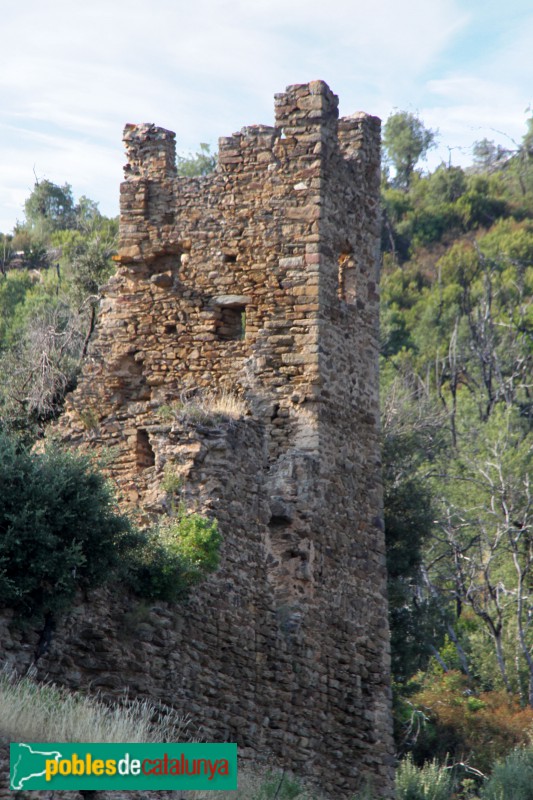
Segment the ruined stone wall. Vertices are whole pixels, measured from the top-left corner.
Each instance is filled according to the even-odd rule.
[[[59,431],[68,443],[105,452],[125,505],[148,518],[165,511],[164,470],[181,475],[186,504],[218,518],[224,538],[221,570],[196,592],[186,609],[155,608],[137,621],[131,598],[102,596],[81,604],[59,628],[50,651],[38,661],[39,672],[72,685],[151,695],[191,713],[209,740],[237,740],[243,753],[282,765],[318,783],[331,797],[348,797],[368,779],[385,798],[392,794],[392,752],[384,549],[379,462],[377,389],[379,121],[362,113],[338,120],[337,99],[322,81],[291,87],[276,97],[276,127],[253,126],[220,141],[219,165],[215,174],[201,178],[176,178],[173,133],[151,125],[127,126],[124,137],[128,158],[121,194],[121,238],[117,274],[105,288],[97,332],[79,387],[69,400]],[[209,427],[181,416],[166,422],[161,408],[199,393],[223,390],[239,395],[247,409],[239,420],[219,419]],[[12,660],[20,658],[21,642],[9,644]]]

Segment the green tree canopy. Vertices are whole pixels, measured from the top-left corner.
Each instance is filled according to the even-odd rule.
[[[210,145],[206,143],[200,143],[200,148],[195,154],[187,156],[177,156],[177,171],[178,175],[188,177],[201,176],[209,174],[215,169],[217,162],[217,158],[216,154],[211,154],[210,149]]]
[[[395,173],[394,184],[400,188],[406,189],[410,186],[416,165],[420,159],[425,157],[428,150],[435,145],[437,133],[425,127],[421,120],[415,114],[405,111],[398,111],[390,116],[384,126],[383,139],[383,145],[385,153],[385,163],[394,167]]]
[[[74,199],[71,186],[66,183],[61,187],[46,179],[41,181],[37,181],[31,194],[25,203],[25,211],[27,226],[34,232],[44,235],[49,234],[54,230],[74,227],[75,221]]]

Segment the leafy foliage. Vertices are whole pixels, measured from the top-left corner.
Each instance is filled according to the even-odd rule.
[[[413,751],[419,764],[432,757],[466,759],[486,772],[515,745],[526,742],[533,704],[533,562],[531,472],[533,407],[532,403],[533,285],[533,159],[530,154],[531,123],[521,146],[509,152],[485,142],[476,149],[476,164],[470,169],[442,165],[429,176],[412,169],[409,180],[385,180],[383,187],[382,380],[383,457],[389,576],[389,590],[397,745],[400,752]]]
[[[83,315],[73,310],[64,295],[59,296],[50,291],[51,286],[49,281],[32,282],[25,273],[14,273],[10,272],[0,287],[0,304],[2,288],[6,290],[5,295],[12,303],[7,310],[4,347],[0,347],[0,366],[4,379],[0,389],[0,424],[13,430],[24,430],[33,437],[37,436],[40,427],[47,421],[57,415],[66,391],[74,387],[85,335],[83,329]],[[14,288],[20,291],[9,291]]]
[[[388,587],[390,610],[392,662],[395,681],[402,682],[407,680],[415,670],[424,668],[431,654],[444,636],[444,621],[442,612],[431,597],[425,596],[419,589],[421,581],[422,550],[433,529],[435,511],[433,498],[426,476],[430,459],[435,458],[446,444],[442,432],[442,412],[432,409],[424,387],[410,373],[395,376],[388,384],[384,379],[382,415],[382,447],[386,541],[387,547]]]
[[[481,794],[482,800],[506,800],[510,798],[514,800],[530,800],[533,796],[533,748],[516,749],[503,760],[496,764],[490,777],[483,789]]]
[[[80,362],[86,351],[96,320],[99,287],[111,274],[114,268],[111,258],[116,249],[117,221],[107,219],[100,214],[96,203],[82,196],[76,205],[69,185],[57,186],[48,181],[37,182],[26,204],[26,222],[18,225],[9,246],[9,258],[5,262],[0,279],[0,366],[4,379],[0,388],[0,420],[3,425],[35,438],[46,423],[60,412],[65,393],[74,387]],[[9,268],[16,250],[23,251],[23,270]]]
[[[41,453],[31,453],[4,432],[0,434],[0,604],[13,608],[19,617],[26,619],[63,610],[72,600],[78,587],[89,588],[102,584],[119,565],[121,561],[138,543],[138,535],[133,531],[128,519],[117,511],[109,488],[103,477],[91,468],[87,459],[63,452],[52,446]]]
[[[176,516],[158,526],[142,531],[136,530],[127,517],[119,513],[109,486],[100,472],[95,471],[88,459],[48,446],[43,452],[33,453],[5,432],[0,432],[0,606],[13,608],[20,619],[29,620],[47,614],[53,616],[69,606],[78,588],[89,589],[103,584],[112,578],[121,580],[139,596],[151,600],[181,601],[191,589],[218,567],[221,538],[216,521],[194,513],[189,515],[181,504]]]
[[[395,170],[394,185],[405,189],[409,187],[413,176],[415,167],[420,158],[425,157],[427,150],[435,144],[436,132],[426,129],[421,120],[414,114],[403,110],[390,115],[384,127],[383,138],[383,144],[388,163],[392,164]]]
[[[505,691],[475,692],[471,681],[463,674],[454,670],[438,675],[435,670],[426,677],[422,677],[422,686],[409,699],[410,708],[418,710],[422,723],[412,743],[413,755],[420,764],[431,757],[444,761],[449,757],[457,762],[464,762],[486,774],[490,771],[492,764],[518,745],[527,744],[533,719],[533,708],[523,709],[516,698],[510,698]]]
[[[201,143],[200,148],[195,154],[187,156],[177,155],[177,174],[184,177],[204,176],[214,171],[217,163],[217,158],[216,154],[211,154],[209,144],[205,143]]]
[[[75,217],[74,200],[71,187],[68,183],[61,187],[46,179],[41,181],[36,181],[33,191],[25,203],[25,212],[28,228],[34,233],[40,236],[44,236],[54,230],[73,227],[75,223]]]
[[[201,582],[207,574],[216,570],[219,563],[219,553],[221,538],[216,520],[211,520],[195,513],[188,514],[183,506],[180,505],[177,516],[162,523],[146,532],[144,544],[130,561],[126,578],[127,584],[140,596],[150,600],[180,601],[186,597],[191,587]]]
[[[421,768],[417,768],[409,756],[400,764],[397,774],[396,787],[398,800],[449,800],[454,784],[452,772],[440,766],[436,760],[427,763]]]

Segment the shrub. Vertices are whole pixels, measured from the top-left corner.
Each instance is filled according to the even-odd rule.
[[[104,583],[123,559],[139,542],[139,534],[133,530],[128,518],[117,512],[110,488],[102,475],[95,471],[87,458],[49,446],[42,453],[32,453],[6,433],[0,432],[0,605],[13,608],[18,619],[30,620],[43,614],[53,614],[69,605],[79,587],[90,588]]]
[[[196,585],[209,573],[217,569],[219,562],[219,553],[221,538],[216,520],[212,520],[195,513],[188,514],[183,505],[179,505],[177,516],[145,532],[145,538],[143,546],[131,554],[125,579],[130,588],[139,595],[149,600],[161,600],[172,602],[183,600],[192,586]]]
[[[12,608],[18,621],[31,621],[44,615],[52,617],[69,606],[78,588],[89,589],[106,583],[112,576],[119,577],[142,598],[173,602],[185,598],[189,589],[218,567],[221,536],[216,521],[194,514],[188,514],[183,505],[179,505],[175,516],[165,523],[143,532],[136,530],[128,518],[117,511],[110,487],[102,475],[94,470],[88,458],[63,451],[52,445],[39,453],[33,453],[5,431],[0,433],[0,606]]]
[[[533,709],[520,707],[518,700],[510,697],[503,690],[475,693],[467,677],[456,671],[451,671],[439,677],[432,675],[424,687],[410,698],[412,705],[423,712],[429,722],[421,732],[413,751],[417,761],[434,756],[443,759],[448,755],[459,761],[467,761],[473,767],[487,773],[496,759],[502,758],[514,748],[528,742],[533,719]]]
[[[515,749],[505,760],[497,763],[494,767],[492,774],[483,789],[481,794],[482,800],[529,800],[533,800],[533,748]]]
[[[399,766],[396,779],[396,787],[398,800],[449,800],[452,794],[454,781],[450,769],[440,766],[436,760],[429,762],[418,768],[413,762],[410,755]]]

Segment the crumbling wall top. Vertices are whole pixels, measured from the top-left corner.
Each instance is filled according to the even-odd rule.
[[[339,149],[345,160],[359,161],[362,149],[366,150],[366,158],[379,164],[380,130],[379,118],[360,112],[338,119],[338,98],[321,79],[304,84],[289,85],[284,93],[275,94],[275,126],[255,125],[244,127],[241,131],[219,139],[219,165],[224,171],[242,163],[241,147],[257,146],[261,149],[272,150],[281,137],[297,140],[311,150],[318,142],[326,142],[335,150]],[[168,180],[176,177],[176,154],[175,133],[150,123],[136,125],[129,124],[125,127],[123,139],[127,155],[127,163],[124,170],[126,180]]]
[[[319,80],[304,84],[299,84],[288,86],[285,92],[275,95],[276,125],[290,133],[291,129],[305,127],[311,124],[324,123],[335,124],[338,117],[338,96],[333,93],[324,81]]]
[[[123,138],[127,156],[127,163],[124,169],[126,179],[131,178],[147,178],[155,174],[161,177],[173,178],[176,174],[176,158],[175,133],[150,123],[138,124],[129,124],[125,126]]]

